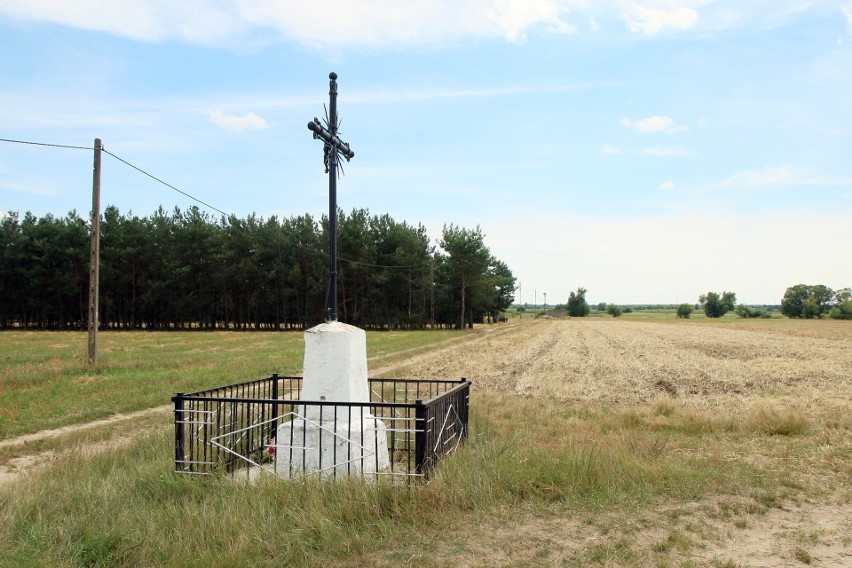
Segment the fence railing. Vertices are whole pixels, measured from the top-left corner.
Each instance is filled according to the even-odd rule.
[[[394,379],[369,379],[370,402],[300,401],[302,378],[273,375],[267,378],[191,393],[178,393],[173,396],[175,419],[175,470],[180,473],[204,475],[221,472],[251,477],[265,473],[288,478],[317,475],[323,478],[351,477],[388,478],[408,485],[415,479],[425,477],[441,458],[455,450],[467,437],[470,388],[470,381]]]

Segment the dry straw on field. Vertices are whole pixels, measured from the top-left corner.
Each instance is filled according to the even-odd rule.
[[[852,391],[852,328],[830,322],[801,322],[771,321],[742,326],[688,322],[667,323],[595,319],[547,321],[503,333],[495,332],[483,340],[486,345],[468,344],[443,352],[408,369],[414,376],[464,376],[470,378],[477,389],[547,398],[558,401],[628,406],[667,396],[695,408],[739,411],[760,406],[790,408],[806,414],[848,410]]]

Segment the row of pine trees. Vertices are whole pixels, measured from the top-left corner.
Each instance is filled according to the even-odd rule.
[[[214,218],[194,206],[185,211],[160,209],[148,217],[122,214],[114,205],[105,210],[101,220],[100,275],[100,321],[102,329],[222,329],[257,330],[304,329],[324,320],[327,275],[327,220],[304,215],[287,218],[231,217]],[[338,296],[339,320],[368,329],[421,329],[429,326],[458,327],[496,317],[512,303],[515,279],[509,268],[491,255],[480,229],[445,226],[438,246],[433,245],[424,227],[397,222],[386,214],[378,217],[358,208],[348,215],[338,212]],[[0,220],[0,328],[47,329],[85,329],[88,317],[89,223],[73,211],[63,218],[11,212]]]

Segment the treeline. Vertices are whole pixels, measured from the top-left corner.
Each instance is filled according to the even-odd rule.
[[[824,285],[813,285],[799,284],[787,288],[781,304],[781,313],[790,318],[811,319],[816,318],[820,319],[827,315],[833,319],[843,319],[848,320],[852,319],[852,288],[847,287],[836,291]]]
[[[323,321],[327,278],[327,218],[317,220],[308,215],[287,218],[233,217],[215,219],[196,207],[168,212],[162,208],[150,216],[122,215],[114,205],[105,209],[101,222],[99,321],[102,329],[303,329]],[[419,329],[430,325],[459,327],[496,316],[511,304],[515,279],[506,264],[492,257],[480,229],[445,226],[439,248],[432,245],[424,227],[397,222],[388,215],[374,216],[361,208],[338,215],[338,270],[339,320],[368,329]],[[88,317],[89,260],[89,230],[87,222],[72,211],[63,218],[11,212],[0,221],[0,328],[49,329],[85,329]]]

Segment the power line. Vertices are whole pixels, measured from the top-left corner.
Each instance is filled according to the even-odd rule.
[[[137,166],[129,162],[109,151],[103,148],[102,151],[128,166],[169,188],[203,205],[208,208],[218,212],[227,217],[231,217],[236,215],[227,213],[218,208],[203,201],[186,192],[185,192],[166,182]]]
[[[425,267],[429,265],[425,263],[402,265],[389,265],[375,264],[359,261],[355,261],[338,257],[338,260],[348,263],[352,265],[359,265],[364,267],[379,268],[406,268]]]
[[[90,150],[94,150],[94,147],[88,147],[71,145],[67,145],[27,141],[12,139],[0,138],[0,141],[5,142],[48,147],[65,148],[71,149]]]
[[[228,217],[234,215],[225,212],[220,209],[205,202],[184,191],[177,188],[111,152],[102,147],[102,151],[128,166],[169,188],[207,207]],[[95,147],[89,147],[29,141],[13,139],[0,138],[0,141],[5,142],[46,147],[87,150],[95,150]]]
[[[168,183],[139,167],[109,151],[103,145],[100,150],[111,156],[120,162],[165,186],[196,202],[229,218],[237,216],[232,213],[228,213]],[[354,266],[389,269],[406,269],[429,266],[425,263],[402,265],[391,265],[377,264],[351,260],[337,256],[337,260]],[[86,150],[95,150],[95,147],[89,147],[48,143],[0,138],[0,142],[5,142],[46,147]],[[307,251],[319,255],[327,254],[292,240],[290,244]]]

